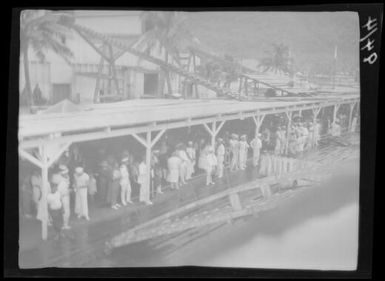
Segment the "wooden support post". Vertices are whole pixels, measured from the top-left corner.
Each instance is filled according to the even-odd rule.
[[[288,154],[289,142],[291,131],[292,115],[292,111],[288,111],[290,112],[285,112],[288,118],[287,134],[286,138],[285,149],[285,154]]]
[[[196,83],[194,83],[195,97],[195,98],[199,98],[198,84]]]
[[[336,120],[337,114],[340,106],[339,104],[335,104],[334,106],[333,104],[333,117],[332,124],[334,124]]]
[[[41,201],[42,206],[43,206],[41,211],[42,223],[42,238],[43,240],[47,240],[48,234],[48,213],[47,196],[50,192],[49,188],[48,173],[48,168],[49,168],[47,159],[46,150],[43,144],[39,148],[39,153],[42,161],[41,166],[42,171],[42,175],[41,179],[42,179]]]
[[[245,76],[244,83],[245,90],[245,94],[248,98],[248,80]]]
[[[152,145],[151,138],[151,133],[150,131],[146,133],[146,166],[147,170],[146,179],[146,185],[148,189],[150,194],[151,194],[151,184],[150,186],[151,180],[151,143]]]
[[[315,108],[312,110],[313,114],[313,131],[312,138],[311,142],[313,147],[315,146],[315,137],[316,131],[315,133],[316,125],[316,120],[319,113],[321,109],[322,108]]]
[[[195,53],[192,53],[193,68],[193,73],[196,73],[196,69],[197,71],[196,66],[196,58]]]
[[[215,152],[215,140],[217,132],[216,127],[216,122],[214,121],[212,125],[212,132],[213,132],[211,136],[211,144],[212,150],[213,148]]]
[[[255,137],[257,137],[260,129],[260,127],[265,117],[265,114],[262,115],[252,116],[254,123],[256,127],[255,132]]]
[[[242,77],[243,76],[239,77],[239,89],[238,92],[240,96],[242,89]]]
[[[257,83],[254,79],[253,84],[254,87],[253,88],[253,94],[256,95],[257,91]]]
[[[169,96],[170,95],[172,95],[172,87],[170,78],[170,74],[167,70],[166,72],[166,79],[168,91]]]
[[[216,129],[216,123],[215,120],[212,124],[212,128],[210,128],[207,124],[203,124],[203,125],[207,131],[210,135],[211,137],[211,145],[214,150],[215,148],[215,139],[217,130]]]
[[[232,193],[229,195],[230,203],[234,211],[238,211],[242,210],[242,207],[239,196],[237,193]]]
[[[216,129],[216,134],[217,136],[219,132],[225,123],[227,121],[223,120]]]
[[[348,127],[348,132],[351,132],[352,119],[354,108],[356,103],[354,102],[355,103],[350,103],[349,106],[350,110],[349,112]]]
[[[112,47],[113,46],[109,45],[110,58],[109,63],[111,67],[112,73],[112,79],[114,80],[116,91],[116,93],[119,97],[120,95],[119,83],[117,77],[116,68],[114,60]]]
[[[98,103],[100,101],[99,97],[100,87],[100,83],[101,77],[103,73],[104,58],[105,57],[101,56],[100,61],[98,66],[96,82],[95,90],[94,95],[94,103]],[[103,44],[103,53],[104,51],[105,47]]]

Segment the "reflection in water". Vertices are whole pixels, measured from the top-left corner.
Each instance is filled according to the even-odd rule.
[[[340,168],[338,175],[324,185],[316,188],[311,188],[279,206],[275,209],[266,212],[257,218],[241,219],[233,224],[228,224],[203,236],[187,234],[193,237],[188,243],[178,243],[179,237],[169,239],[169,243],[163,248],[156,249],[156,244],[158,240],[138,243],[117,249],[101,263],[105,266],[123,267],[138,266],[194,265],[209,266],[291,268],[344,269],[355,269],[358,243],[358,185],[359,169],[356,160]]]

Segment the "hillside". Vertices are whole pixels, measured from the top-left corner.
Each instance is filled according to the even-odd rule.
[[[186,25],[202,42],[221,54],[226,53],[241,58],[252,58],[257,59],[263,57],[265,52],[269,47],[271,43],[283,43],[290,46],[291,52],[296,64],[300,69],[305,70],[317,64],[330,64],[334,55],[334,46],[338,46],[338,70],[350,70],[358,65],[359,43],[359,19],[355,13],[347,12],[333,12],[311,13],[288,12],[192,12],[187,14]]]

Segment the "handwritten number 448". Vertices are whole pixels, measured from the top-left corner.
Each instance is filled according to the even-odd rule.
[[[377,27],[377,20],[376,18],[372,19],[373,18],[369,17],[367,23],[361,27],[364,28],[368,32],[364,37],[360,39],[360,43],[366,41],[366,44],[360,49],[363,50],[367,50],[369,53],[374,47],[375,39],[370,40],[370,36],[376,32],[378,28]],[[377,56],[376,52],[372,52],[371,54],[364,58],[363,62],[367,63],[372,64],[376,61],[378,56]]]

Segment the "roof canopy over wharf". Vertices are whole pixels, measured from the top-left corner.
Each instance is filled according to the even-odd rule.
[[[359,101],[359,95],[342,95],[338,97],[318,97],[307,100],[279,99],[272,99],[261,101],[211,100],[185,100],[151,99],[131,100],[107,104],[95,104],[84,106],[78,112],[25,115],[21,115],[19,119],[19,139],[21,147],[37,147],[44,142],[69,141],[76,142],[99,139],[134,133],[144,133],[150,131],[183,127],[208,123],[216,121],[222,121],[246,118],[259,115],[272,114],[330,106],[337,104],[347,104]]]
[[[350,110],[349,125],[351,119],[354,106],[359,104],[359,95],[342,95],[334,97],[329,96],[313,98],[308,100],[281,99],[271,98],[264,101],[244,101],[215,99],[211,100],[185,100],[151,99],[130,100],[108,104],[96,104],[80,106],[78,111],[59,113],[44,113],[32,115],[19,115],[19,152],[20,156],[42,169],[42,199],[45,203],[49,190],[48,170],[52,165],[72,143],[131,135],[146,148],[147,184],[150,184],[151,150],[167,129],[187,127],[195,125],[203,125],[211,137],[211,144],[215,145],[215,140],[220,130],[226,121],[249,118],[253,118],[257,133],[265,116],[269,114],[286,113],[290,124],[292,113],[296,111],[312,110],[315,118],[323,107],[334,106],[334,120],[340,104],[350,104]],[[48,226],[48,209],[45,208],[42,225],[42,238],[47,240]]]

